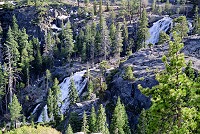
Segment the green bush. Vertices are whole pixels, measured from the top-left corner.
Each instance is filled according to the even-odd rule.
[[[134,80],[134,78],[133,71],[131,66],[127,66],[129,67],[126,67],[125,72],[123,76],[123,79],[128,80]]]
[[[60,132],[50,127],[38,126],[36,128],[29,126],[24,126],[19,128],[18,128],[14,130],[8,132],[5,134],[61,134]]]

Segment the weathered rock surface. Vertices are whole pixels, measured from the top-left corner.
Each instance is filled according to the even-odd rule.
[[[135,53],[128,58],[128,60],[121,64],[119,68],[119,73],[116,74],[112,82],[112,86],[110,90],[110,97],[108,97],[108,101],[111,102],[116,102],[117,96],[119,96],[126,107],[130,122],[130,125],[134,128],[135,124],[137,123],[137,119],[142,108],[149,108],[151,103],[150,102],[150,98],[143,95],[138,88],[139,83],[140,84],[144,87],[148,87],[150,88],[158,84],[157,80],[155,78],[155,72],[159,72],[163,70],[164,70],[164,65],[161,59],[163,55],[166,55],[168,50],[168,46],[169,45],[166,44],[162,45],[156,45],[152,48],[151,49],[149,48],[143,49]],[[200,36],[194,36],[192,37],[188,37],[185,41],[185,45],[182,51],[183,52],[185,53],[186,61],[192,60],[193,62],[193,66],[196,70],[200,71]],[[123,76],[126,66],[132,66],[133,68],[133,72],[135,79],[136,80],[125,80],[124,81]]]

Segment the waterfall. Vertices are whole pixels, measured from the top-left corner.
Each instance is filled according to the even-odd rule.
[[[149,29],[150,37],[150,38],[146,40],[146,44],[152,43],[153,44],[157,43],[159,40],[159,35],[161,31],[167,32],[172,25],[173,21],[173,19],[169,17],[165,17],[160,20],[154,23],[152,27]]]
[[[79,95],[81,94],[86,85],[87,81],[87,79],[84,79],[83,81],[83,75],[85,74],[86,70],[78,72],[76,72],[73,76],[65,78],[63,82],[60,85],[61,92],[62,96],[61,95],[61,100],[63,103],[61,106],[61,113],[64,113],[67,108],[68,108],[69,104],[69,93],[70,79],[74,79],[75,86],[77,90]]]
[[[62,104],[59,104],[61,109],[61,113],[64,114],[69,105],[69,91],[70,83],[70,79],[74,79],[75,86],[77,90],[79,97],[85,87],[87,83],[87,78],[83,79],[84,73],[85,75],[86,70],[78,72],[77,72],[70,77],[65,78],[61,84],[58,86],[60,86],[61,94],[61,100]],[[45,106],[42,111],[42,112],[38,118],[38,121],[36,122],[43,122],[44,119],[45,121],[48,122],[51,120],[48,116],[47,110],[48,108],[46,104]],[[38,104],[33,111],[32,114],[34,114],[38,108],[40,104]]]

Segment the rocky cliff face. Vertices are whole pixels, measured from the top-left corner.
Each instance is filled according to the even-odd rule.
[[[133,128],[134,128],[141,109],[144,108],[146,109],[150,107],[151,103],[150,102],[150,98],[147,97],[142,94],[138,88],[139,83],[140,84],[144,87],[148,87],[150,88],[158,84],[158,83],[155,78],[155,73],[164,70],[164,65],[161,59],[163,55],[167,54],[168,48],[168,44],[163,44],[165,45],[156,45],[152,48],[149,48],[143,49],[135,53],[128,58],[128,60],[121,64],[119,68],[119,72],[115,75],[113,80],[111,89],[109,91],[109,95],[108,100],[109,102],[113,102],[115,103],[118,96],[120,96],[120,97],[122,101],[125,105],[128,113],[130,124]],[[186,38],[185,41],[185,45],[182,51],[185,55],[186,61],[187,62],[190,60],[194,61],[193,62],[193,66],[196,70],[200,71],[200,36],[194,36]],[[125,80],[123,79],[123,75],[127,66],[132,66],[133,68],[133,73],[135,78],[136,79],[131,81],[129,80]]]

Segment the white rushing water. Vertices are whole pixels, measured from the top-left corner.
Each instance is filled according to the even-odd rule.
[[[45,106],[42,111],[42,112],[39,117],[37,122],[49,122],[50,120],[50,118],[48,116],[47,109],[47,105],[45,105]]]
[[[84,79],[83,81],[83,75],[85,74],[86,70],[78,72],[76,72],[73,76],[65,78],[61,84],[60,85],[61,93],[62,97],[61,95],[61,100],[63,103],[61,107],[61,113],[64,113],[68,107],[69,105],[69,93],[70,79],[74,79],[75,86],[77,90],[79,95],[80,95],[84,88],[85,88],[87,81],[87,79]]]
[[[159,35],[161,31],[167,32],[167,29],[168,31],[171,25],[172,27],[173,19],[169,17],[165,17],[160,20],[154,23],[152,27],[149,29],[150,37],[150,38],[146,40],[146,44],[152,43],[153,44],[157,43],[159,40]]]
[[[74,79],[75,86],[77,90],[79,95],[81,94],[87,83],[87,78],[83,79],[84,73],[85,75],[86,70],[78,72],[77,72],[70,77],[65,78],[61,84],[59,85],[60,87],[61,92],[61,96],[62,106],[60,103],[61,111],[62,114],[65,113],[65,112],[69,105],[69,94],[70,80],[73,79]],[[51,120],[48,116],[47,109],[48,109],[46,104],[45,107],[44,106],[43,111],[40,115],[37,122],[43,122],[44,118],[45,120],[45,122],[49,122]],[[36,111],[40,104],[38,104],[33,111],[32,115],[33,114],[36,112]]]

